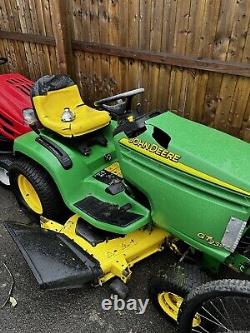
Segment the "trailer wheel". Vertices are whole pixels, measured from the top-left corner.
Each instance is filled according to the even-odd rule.
[[[48,173],[40,166],[26,158],[19,158],[12,163],[10,170],[10,182],[17,200],[22,208],[32,217],[36,219],[41,216],[57,221],[65,221],[66,219],[67,211],[60,194],[56,186]]]
[[[9,170],[14,160],[14,156],[10,154],[5,154],[0,156],[0,185],[6,188],[8,188],[10,187]]]
[[[180,333],[203,332],[211,333],[216,332],[250,332],[249,314],[250,306],[250,281],[246,280],[225,279],[223,280],[217,280],[206,283],[191,291],[185,299],[181,307],[178,320]],[[194,322],[198,320],[200,321],[200,325],[194,329]]]
[[[197,266],[184,263],[185,264],[171,266],[168,270],[162,270],[157,273],[151,280],[150,285],[150,297],[153,303],[163,316],[171,322],[177,323],[177,321],[179,310],[185,296],[194,288],[210,280],[209,276],[204,272]]]

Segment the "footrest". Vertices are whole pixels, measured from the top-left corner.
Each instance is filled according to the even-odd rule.
[[[120,237],[122,237],[122,235],[116,234],[103,230],[96,228],[92,225],[88,223],[81,218],[79,218],[77,222],[76,229],[76,234],[81,237],[87,241],[93,246],[95,246],[105,241],[107,241]]]
[[[108,203],[100,200],[93,196],[89,196],[74,204],[75,208],[76,207],[86,214],[99,221],[105,223],[122,227],[125,227],[139,220],[143,216],[138,214],[127,211],[117,205]]]
[[[40,228],[39,226],[35,227],[19,224],[11,223],[7,222],[5,226],[15,242],[32,271],[41,288],[48,289],[78,288],[91,281],[101,276],[102,272],[97,261],[91,257],[74,243],[62,235],[50,231],[46,231]]]

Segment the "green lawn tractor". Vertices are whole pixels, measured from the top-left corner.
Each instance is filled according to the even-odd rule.
[[[132,97],[143,92],[142,88],[133,90],[97,101],[94,109],[84,103],[74,82],[67,75],[43,76],[34,84],[31,92],[33,107],[23,110],[23,117],[33,130],[16,138],[13,147],[14,161],[8,169],[10,183],[18,201],[29,213],[41,219],[38,227],[6,223],[7,228],[31,268],[41,287],[50,289],[80,287],[87,283],[100,284],[111,280],[111,286],[122,298],[127,295],[126,283],[131,275],[131,268],[134,264],[167,247],[179,254],[181,262],[187,258],[194,260],[205,268],[216,272],[223,263],[236,271],[249,274],[250,270],[250,148],[249,144],[228,135],[180,117],[171,112],[144,114],[139,105],[132,109]],[[171,319],[176,319],[182,298],[196,282],[192,276],[192,283],[179,271],[175,277],[168,266],[163,276],[158,276],[152,280],[151,294],[157,304]],[[179,288],[171,289],[179,281]],[[191,277],[194,268],[188,271]],[[204,273],[196,273],[196,277]]]

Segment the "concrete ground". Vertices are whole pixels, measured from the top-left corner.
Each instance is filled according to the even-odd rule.
[[[3,263],[7,265],[15,280],[15,286],[12,295],[18,303],[13,308],[9,302],[0,312],[0,333],[37,333],[41,332],[46,333],[65,333],[84,332],[88,333],[97,332],[111,333],[116,332],[137,333],[141,332],[173,333],[177,331],[157,311],[150,302],[143,316],[133,311],[124,310],[120,312],[112,310],[106,311],[102,310],[101,305],[102,300],[110,297],[110,291],[107,285],[97,288],[89,288],[77,290],[47,291],[39,290],[35,280],[27,265],[10,237],[7,233],[2,223],[6,221],[20,221],[28,223],[27,217],[23,215],[13,197],[12,193],[0,187],[0,308],[8,294],[11,279]],[[163,254],[156,255],[134,267],[132,278],[129,284],[131,290],[130,297],[143,300],[147,297],[148,281],[152,273],[156,271],[158,267],[163,265],[168,266],[174,259]]]

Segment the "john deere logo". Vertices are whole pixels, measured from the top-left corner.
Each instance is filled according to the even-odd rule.
[[[137,138],[133,138],[128,140],[129,143],[141,148],[142,149],[172,161],[174,162],[178,162],[181,157],[181,156],[167,150],[161,147],[156,144],[151,144],[147,142],[141,140]]]

